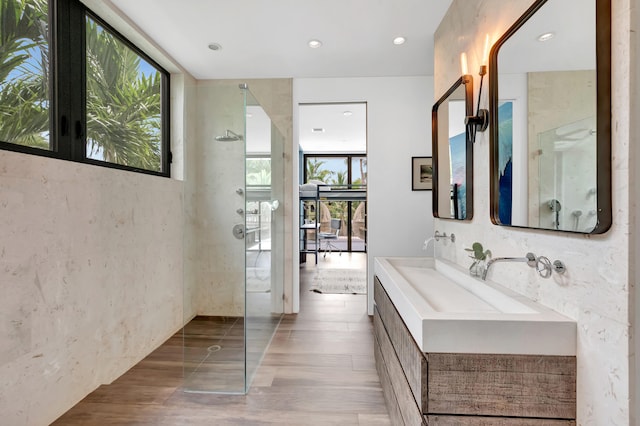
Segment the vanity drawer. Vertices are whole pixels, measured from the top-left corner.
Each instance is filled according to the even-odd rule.
[[[430,414],[452,414],[478,416],[502,416],[573,420],[576,415],[576,359],[571,356],[557,356],[494,354],[428,353],[427,358],[429,366],[428,379],[428,405]]]
[[[420,350],[377,277],[374,278],[374,299],[382,321],[387,332],[415,399],[418,403],[423,413],[427,413],[427,361],[424,353]]]

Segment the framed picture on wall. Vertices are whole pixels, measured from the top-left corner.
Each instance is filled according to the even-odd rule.
[[[433,172],[433,168],[432,157],[412,157],[412,190],[432,190]]]

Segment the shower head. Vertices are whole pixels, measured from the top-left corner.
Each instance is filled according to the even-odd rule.
[[[214,140],[224,142],[229,142],[241,140],[243,139],[243,137],[230,130],[226,130],[224,135],[220,136],[216,136]]]

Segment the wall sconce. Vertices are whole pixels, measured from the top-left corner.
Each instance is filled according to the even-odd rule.
[[[465,118],[466,132],[472,143],[475,143],[475,140],[477,131],[483,132],[488,128],[489,120],[489,114],[487,109],[480,109],[480,101],[482,93],[483,83],[484,76],[487,74],[487,65],[489,45],[489,36],[487,33],[485,40],[483,55],[479,71],[479,75],[481,78],[479,89],[476,114]],[[468,70],[466,53],[461,53],[461,66],[463,75],[468,75]],[[470,75],[469,78],[473,78]]]

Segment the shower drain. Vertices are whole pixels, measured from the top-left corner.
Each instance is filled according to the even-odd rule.
[[[221,350],[221,346],[219,345],[212,345],[207,348],[207,351],[211,353],[216,352]]]

